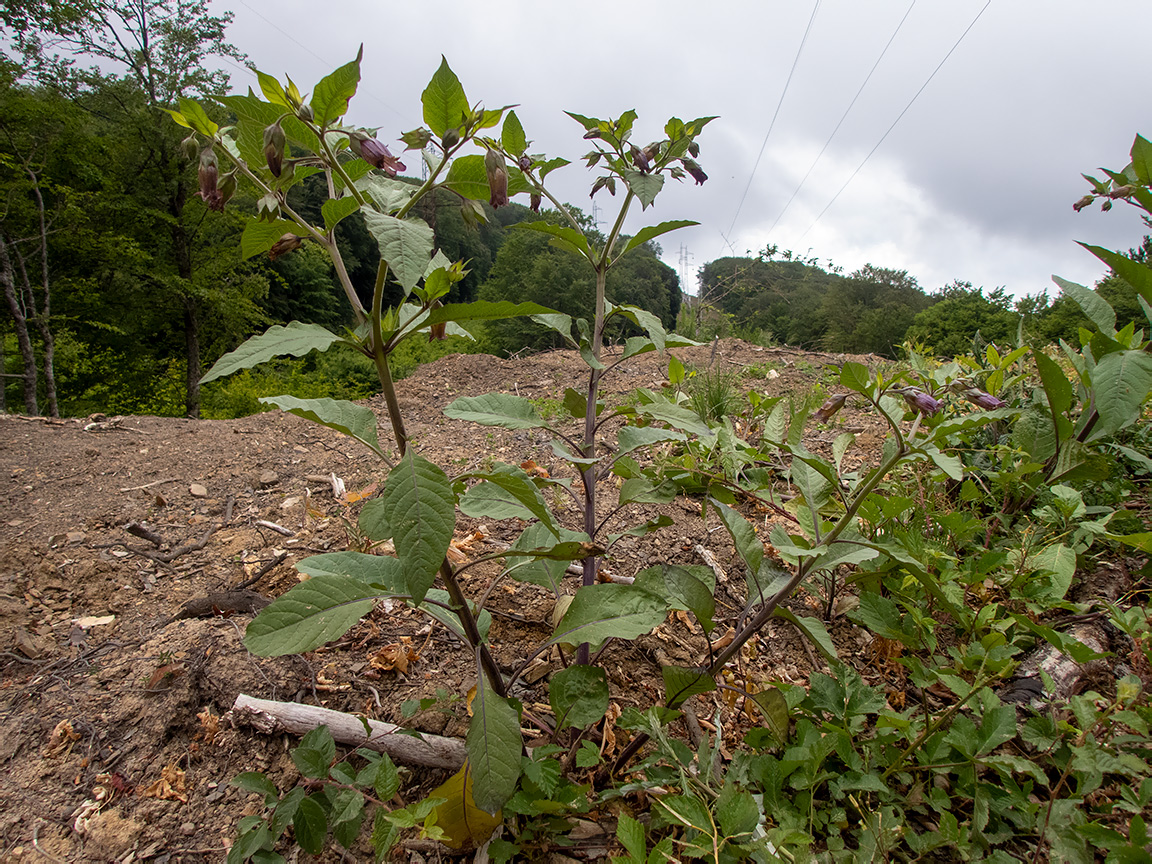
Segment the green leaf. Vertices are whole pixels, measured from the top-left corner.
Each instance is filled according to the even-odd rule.
[[[395,213],[408,203],[414,193],[416,187],[394,178],[390,178],[379,173],[371,173],[355,181],[356,188],[370,197],[384,213]]]
[[[618,822],[616,834],[617,838],[627,851],[636,864],[642,864],[645,860],[646,845],[644,828],[642,824],[625,813],[621,813]]]
[[[727,505],[714,499],[709,499],[716,510],[724,526],[732,538],[736,550],[751,572],[758,573],[764,554],[763,544],[756,534],[755,528],[740,514]]]
[[[478,847],[484,844],[503,820],[499,814],[493,816],[479,807],[473,797],[474,783],[474,772],[470,763],[466,763],[458,772],[430,793],[429,799],[441,801],[434,809],[433,823],[446,833],[443,842],[451,848],[458,850],[468,847]],[[405,825],[400,827],[415,827]]]
[[[711,837],[716,832],[706,806],[698,799],[692,796],[678,795],[653,798],[653,802],[661,812],[662,816],[672,824],[695,829]]]
[[[1052,574],[1052,589],[1048,594],[1048,598],[1053,602],[1063,599],[1070,587],[1075,573],[1077,557],[1075,551],[1063,544],[1058,543],[1046,547],[1034,555],[1029,557],[1029,562],[1037,569],[1044,570]]]
[[[245,791],[261,795],[265,798],[265,806],[271,806],[279,800],[279,794],[275,785],[262,772],[245,772],[233,777],[229,784]]]
[[[808,617],[799,617],[783,606],[775,608],[773,616],[787,620],[796,626],[813,644],[829,663],[836,663],[838,659],[837,651],[825,626],[819,619]]]
[[[311,101],[315,123],[321,127],[327,127],[347,112],[350,99],[355,95],[360,78],[360,66],[363,50],[362,44],[357,59],[340,67],[317,83],[314,89]]]
[[[354,577],[329,574],[315,577],[292,588],[264,609],[247,627],[244,642],[249,651],[259,656],[279,656],[310,651],[341,636],[371,610],[375,599],[389,593]],[[394,559],[380,558],[385,561]]]
[[[421,323],[421,328],[441,323],[456,323],[464,321],[497,320],[528,316],[535,318],[544,317],[551,312],[546,307],[530,302],[514,303],[510,301],[478,301],[466,303],[450,303],[430,311]]]
[[[327,820],[323,809],[312,795],[303,799],[293,819],[293,824],[297,844],[306,852],[313,855],[319,855],[323,850],[327,832]]]
[[[582,665],[573,665],[554,674],[549,685],[549,701],[557,722],[557,729],[568,727],[582,729],[598,722],[604,717],[609,706],[609,691],[606,674],[602,668]]]
[[[634,585],[666,599],[669,608],[691,611],[707,634],[714,628],[713,617],[715,613],[714,576],[709,568],[698,566],[656,565],[636,574]]]
[[[404,592],[404,583],[397,559],[389,557],[348,551],[314,555],[298,561],[295,566],[299,572],[309,577],[330,576],[352,577],[366,583],[380,587],[390,592],[399,593]]]
[[[1146,186],[1152,185],[1152,142],[1137,134],[1131,149],[1132,166],[1140,183]]]
[[[531,316],[532,320],[557,332],[571,349],[578,347],[572,336],[572,326],[573,322],[571,317],[562,313],[550,313],[548,314],[535,314]]]
[[[424,601],[418,604],[408,603],[417,609],[445,626],[458,636],[462,642],[467,642],[468,638],[456,612],[452,610],[452,600],[447,591],[436,589],[429,589],[426,594]],[[491,623],[491,615],[486,609],[480,611],[476,618],[477,627],[482,639],[486,639]],[[476,608],[474,603],[469,605],[475,616]]]
[[[868,395],[871,390],[871,378],[868,369],[862,364],[851,361],[843,363],[840,373],[840,383],[846,387],[862,394]]]
[[[240,370],[253,367],[281,355],[301,356],[313,350],[326,351],[332,344],[345,341],[339,336],[316,324],[293,322],[285,326],[275,325],[264,333],[250,338],[237,349],[221,357],[201,380],[201,384],[232,374]]]
[[[442,62],[422,94],[423,116],[425,123],[435,136],[442,138],[447,130],[460,128],[465,117],[471,113],[470,107],[462,85],[442,54]]]
[[[714,805],[722,836],[726,836],[730,842],[734,842],[734,838],[750,835],[760,823],[760,810],[753,795],[741,789],[736,783],[729,781],[724,786]]]
[[[516,223],[516,228],[548,234],[554,238],[553,245],[566,250],[580,255],[590,260],[592,256],[587,240],[581,232],[571,227],[558,225],[542,221]]]
[[[463,397],[454,401],[444,409],[444,413],[448,418],[465,420],[487,426],[498,426],[510,429],[542,428],[547,425],[527,399],[506,394],[489,393],[478,397]]]
[[[455,158],[449,167],[447,175],[441,186],[465,198],[486,201],[490,196],[490,191],[485,164],[485,157],[477,153]]]
[[[268,222],[253,219],[245,223],[241,239],[241,257],[246,259],[269,252],[273,246],[277,242],[286,234],[294,234],[301,237],[303,229],[294,222],[279,220]]]
[[[509,559],[515,563],[510,563],[504,571],[518,581],[528,582],[545,588],[556,594],[563,579],[568,565],[568,560],[558,560],[547,558],[535,558],[526,560],[517,556]],[[510,551],[525,552],[553,546],[558,539],[564,543],[585,541],[588,535],[561,527],[557,529],[540,522],[535,522],[527,527],[511,546]]]
[[[470,489],[459,501],[460,510],[469,516],[487,516],[497,519],[516,517],[526,519],[537,518],[555,533],[556,529],[553,516],[539,490],[525,471],[517,466],[498,464],[492,471],[470,475],[484,481]]]
[[[313,779],[328,779],[329,767],[334,760],[336,751],[335,742],[328,727],[323,725],[311,730],[301,739],[300,743],[291,753],[292,760],[304,776]]]
[[[328,398],[312,399],[301,399],[288,395],[268,397],[260,397],[259,402],[275,405],[285,412],[294,414],[338,431],[363,443],[379,456],[384,455],[378,441],[375,414],[369,409],[348,401]]]
[[[711,692],[717,688],[715,682],[710,676],[698,669],[692,669],[676,666],[662,666],[661,670],[665,689],[665,704],[669,706],[676,706],[681,705],[689,698],[700,693]]]
[[[394,277],[407,294],[422,278],[432,255],[435,240],[432,228],[422,220],[417,218],[401,219],[366,209],[364,216],[366,225],[378,243],[382,258],[389,266]]]
[[[657,237],[678,229],[700,224],[690,220],[672,220],[660,223],[654,226],[649,226],[642,229],[630,238],[617,259],[632,250]]]
[[[505,118],[501,134],[501,146],[507,152],[516,157],[522,156],[528,145],[523,128],[514,110],[511,110]]]
[[[764,716],[765,724],[780,743],[787,740],[790,715],[787,700],[778,687],[770,686],[766,689],[750,695]]]
[[[645,330],[652,342],[655,349],[662,353],[665,348],[666,333],[658,316],[639,307],[625,304],[617,305],[607,303],[607,315],[620,314],[632,321]]]
[[[1073,395],[1072,385],[1058,364],[1043,352],[1037,349],[1033,349],[1033,355],[1043,388],[1054,416],[1066,414],[1071,407]]]
[[[903,643],[911,647],[909,636],[904,630],[903,615],[895,602],[873,591],[861,591],[859,606],[848,613],[850,619],[861,624],[877,636]]]
[[[1017,718],[1015,706],[1010,705],[1001,705],[985,709],[980,728],[978,749],[976,755],[983,755],[991,752],[998,747],[1016,737],[1017,733]]]
[[[325,200],[321,208],[327,231],[332,231],[340,221],[358,210],[360,206],[354,197],[349,195],[343,198]]]
[[[1094,291],[1054,275],[1052,279],[1060,287],[1064,294],[1078,304],[1087,316],[1105,336],[1114,336],[1116,321],[1115,313],[1107,301]]]
[[[364,535],[374,542],[378,542],[392,538],[392,530],[387,520],[387,510],[382,498],[374,498],[364,504],[359,513],[357,523],[360,530]]]
[[[573,645],[588,642],[595,650],[610,637],[630,640],[650,632],[663,621],[667,611],[667,604],[662,598],[634,586],[610,583],[580,587],[548,644],[560,642]]]
[[[185,125],[208,138],[213,139],[219,130],[218,125],[212,121],[199,103],[191,99],[180,97],[178,101],[178,106],[183,117],[187,121]]]
[[[1093,429],[1092,438],[1097,439],[1110,435],[1132,424],[1140,418],[1142,405],[1147,400],[1152,389],[1152,355],[1139,350],[1110,353],[1101,358],[1092,372],[1092,380],[1096,408],[1099,413],[1101,422]]]
[[[476,806],[494,816],[514,793],[521,771],[521,757],[523,746],[518,713],[508,700],[497,695],[481,672],[472,704],[473,714],[466,741],[469,765],[472,769],[472,793]]]
[[[633,170],[625,170],[624,179],[629,188],[641,203],[643,210],[652,205],[656,197],[663,187],[665,177],[661,174],[646,174]]]
[[[391,526],[397,555],[404,566],[406,582],[413,602],[420,603],[433,582],[451,541],[455,524],[455,508],[451,482],[439,467],[419,456],[410,448],[388,476],[382,496],[385,502],[387,523]]]
[[[617,438],[617,457],[637,449],[668,441],[685,441],[687,436],[678,431],[664,429],[657,427],[643,427],[625,426],[619,430]]]
[[[1147,302],[1152,302],[1152,269],[1145,263],[1134,260],[1122,254],[1089,244],[1079,243],[1086,249],[1091,252],[1115,271],[1121,278],[1135,289],[1140,297]]]
[[[715,441],[716,433],[696,413],[685,407],[669,402],[656,402],[637,407],[637,412],[664,422],[675,428],[688,433],[697,435],[705,445],[710,445]]]

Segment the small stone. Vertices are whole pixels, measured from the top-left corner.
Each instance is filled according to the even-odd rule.
[[[278,482],[279,478],[276,472],[271,470],[267,470],[260,474],[259,481],[260,486],[265,487],[269,487],[274,485]]]
[[[193,483],[189,488],[190,493],[193,497],[200,498],[205,498],[209,495],[207,490],[202,484]]]
[[[185,836],[192,836],[196,831],[196,825],[190,822],[184,822],[179,829],[181,834]]]
[[[86,539],[86,533],[82,531],[71,531],[66,533],[65,537],[67,542],[71,544],[76,544],[83,543]]]
[[[281,503],[280,508],[283,510],[289,510],[299,504],[302,499],[300,496],[292,496],[287,498]]]

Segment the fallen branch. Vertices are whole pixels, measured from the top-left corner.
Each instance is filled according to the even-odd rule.
[[[257,526],[269,529],[288,537],[294,536],[295,532],[278,524],[265,520],[259,520],[254,523]]]
[[[347,746],[362,746],[387,754],[395,761],[421,766],[459,770],[467,756],[464,741],[435,735],[415,733],[395,725],[314,706],[257,699],[242,693],[237,696],[229,715],[235,723],[251,727],[263,733],[303,735],[322,725],[326,725],[336,741]]]
[[[252,591],[235,589],[221,592],[213,592],[203,596],[194,598],[184,603],[180,611],[161,624],[161,628],[175,621],[233,612],[249,613],[261,610],[271,602],[269,598]]]

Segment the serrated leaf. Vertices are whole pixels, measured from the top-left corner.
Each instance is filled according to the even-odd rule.
[[[273,246],[277,242],[286,234],[302,235],[303,229],[294,222],[279,220],[268,222],[253,219],[246,222],[241,238],[241,257],[246,259],[269,252]]]
[[[313,399],[301,399],[288,395],[268,397],[260,397],[260,402],[277,406],[285,412],[294,414],[340,432],[363,443],[379,456],[384,455],[378,441],[375,414],[369,409],[348,401],[327,398]]]
[[[560,642],[573,645],[587,642],[595,649],[609,638],[632,639],[650,632],[663,621],[667,611],[667,604],[662,598],[634,586],[610,583],[580,587],[548,644]]]
[[[293,818],[293,825],[297,844],[306,852],[313,855],[319,855],[323,850],[327,832],[327,820],[323,809],[312,795],[301,800],[300,804]]]
[[[579,665],[574,665],[553,674],[549,687],[549,701],[556,719],[558,729],[569,727],[581,729],[596,723],[604,717],[609,706],[609,688],[604,670],[598,667]]]
[[[847,613],[849,618],[861,624],[874,634],[883,638],[908,644],[908,635],[904,632],[903,615],[895,602],[873,591],[861,591],[859,606]]]
[[[617,838],[627,851],[636,864],[644,864],[646,847],[644,826],[626,813],[621,813],[618,821],[616,834]]]
[[[521,757],[523,746],[518,713],[508,700],[496,694],[483,674],[478,679],[476,694],[471,706],[473,713],[466,741],[469,765],[472,769],[472,793],[476,806],[487,813],[495,815],[514,792],[521,772]]]
[[[463,397],[454,401],[444,409],[444,413],[448,418],[465,420],[487,426],[498,426],[511,429],[543,428],[546,424],[529,401],[521,397],[504,394],[490,393],[476,397]]]
[[[317,83],[313,91],[311,102],[315,123],[322,128],[328,126],[347,112],[350,99],[355,95],[360,79],[360,62],[362,58],[363,45],[355,60],[340,67]]]
[[[359,579],[343,575],[325,574],[295,586],[268,606],[247,626],[244,642],[249,651],[259,656],[278,656],[309,651],[341,636],[371,610],[375,599],[388,594]]]
[[[397,555],[404,566],[406,583],[414,603],[421,602],[434,581],[452,538],[455,525],[455,510],[451,482],[439,467],[419,456],[410,448],[389,474],[382,496],[385,502],[387,522],[391,528]]]
[[[714,805],[714,809],[722,836],[728,837],[729,842],[737,842],[735,838],[744,837],[751,834],[759,825],[761,818],[760,810],[752,794],[740,788],[736,783],[729,781],[724,786]]]
[[[433,229],[422,220],[417,218],[401,219],[367,210],[364,214],[365,223],[378,244],[381,256],[388,264],[394,277],[407,294],[421,279],[432,255],[435,241]]]

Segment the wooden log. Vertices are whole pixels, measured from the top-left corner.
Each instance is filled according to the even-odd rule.
[[[394,761],[429,767],[459,770],[466,758],[466,744],[458,739],[422,733],[413,733],[399,726],[314,706],[257,699],[242,693],[237,696],[229,716],[239,725],[246,725],[268,734],[290,733],[296,735],[303,735],[322,725],[326,725],[336,741],[347,746],[360,746],[388,754]],[[371,731],[366,734],[365,721]]]

